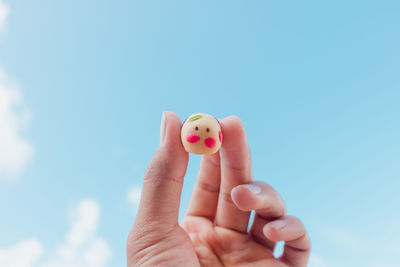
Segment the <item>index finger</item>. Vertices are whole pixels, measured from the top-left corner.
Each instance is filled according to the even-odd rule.
[[[141,223],[146,224],[150,221],[160,221],[173,225],[177,223],[179,214],[180,199],[183,183],[188,161],[188,154],[184,149],[180,137],[181,122],[178,116],[172,112],[164,112],[161,128],[161,142],[159,147],[153,157],[150,163],[145,175],[139,208],[135,223]]]

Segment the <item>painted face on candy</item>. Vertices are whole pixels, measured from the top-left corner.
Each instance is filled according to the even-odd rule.
[[[222,143],[222,131],[219,123],[217,119],[210,115],[202,113],[198,113],[190,116],[184,123],[182,127],[181,133],[181,137],[182,143],[186,151],[197,154],[212,154],[218,151]]]

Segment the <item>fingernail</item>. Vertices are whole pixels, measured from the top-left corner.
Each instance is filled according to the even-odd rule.
[[[162,144],[164,142],[166,133],[166,129],[167,121],[166,116],[164,111],[162,114],[162,116],[160,128],[160,144]]]
[[[277,230],[279,230],[283,229],[286,225],[287,224],[286,221],[282,220],[277,220],[272,222],[271,221],[270,226]]]
[[[257,194],[261,192],[261,188],[257,185],[253,184],[246,184],[248,185],[243,185],[254,194]]]

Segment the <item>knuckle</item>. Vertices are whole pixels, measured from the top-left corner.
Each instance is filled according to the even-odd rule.
[[[170,181],[182,184],[184,179],[184,175],[176,175],[179,173],[173,169],[173,164],[171,164],[171,158],[166,155],[164,150],[159,148],[153,157],[149,165],[146,170],[144,177],[144,183],[159,183],[165,180],[170,180]]]
[[[177,225],[162,225],[156,222],[147,221],[143,223],[135,223],[127,237],[126,244],[128,261],[134,263],[140,262],[142,259],[147,257],[150,252],[151,254],[154,249],[151,249],[156,246],[159,248],[159,244],[164,240],[170,236],[171,236]]]
[[[201,190],[211,193],[218,193],[219,191],[219,185],[214,185],[210,183],[206,182],[202,179],[199,179],[198,181],[198,185]]]

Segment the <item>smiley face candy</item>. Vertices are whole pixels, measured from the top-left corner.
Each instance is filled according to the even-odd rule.
[[[202,113],[198,113],[190,116],[188,118],[184,123],[181,130],[181,139],[184,147],[186,151],[196,154],[212,154],[218,151],[222,143],[222,133],[220,125],[217,119],[210,115]]]

